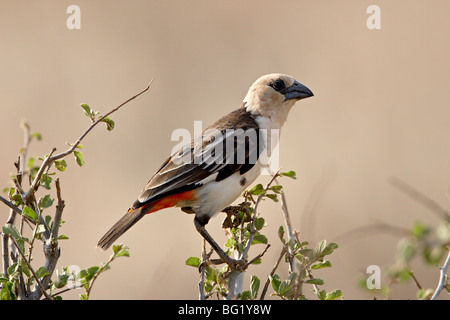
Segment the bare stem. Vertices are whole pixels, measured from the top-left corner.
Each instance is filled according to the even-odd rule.
[[[443,266],[441,267],[440,268],[440,276],[438,284],[430,300],[436,300],[438,296],[444,287],[445,283],[446,275],[447,270],[450,264],[450,249],[449,252]]]

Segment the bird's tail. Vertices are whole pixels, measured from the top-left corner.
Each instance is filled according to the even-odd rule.
[[[145,215],[149,211],[147,206],[135,209],[130,209],[118,222],[113,225],[110,229],[99,241],[97,245],[100,249],[106,250],[124,233]]]

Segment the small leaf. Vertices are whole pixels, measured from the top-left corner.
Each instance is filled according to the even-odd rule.
[[[266,236],[261,234],[256,234],[253,239],[252,244],[252,245],[255,244],[260,244],[258,243],[267,244],[268,242],[268,240]]]
[[[55,166],[59,171],[64,172],[66,170],[67,166],[67,164],[65,160],[63,159],[61,160],[55,160]]]
[[[54,200],[50,198],[50,195],[45,195],[44,197],[39,199],[39,207],[42,209],[50,207],[53,204]]]
[[[323,285],[324,283],[325,282],[321,279],[317,278],[312,278],[314,279],[309,279],[305,281],[305,283],[319,285]]]
[[[271,186],[270,189],[271,190],[276,193],[279,194],[281,191],[283,186],[281,185],[273,185],[275,186]]]
[[[201,262],[201,260],[197,257],[189,257],[185,262],[186,265],[191,266],[198,268],[200,266]]]
[[[336,289],[338,290],[333,290],[333,291],[326,294],[325,300],[335,300],[339,299],[342,295],[342,294],[341,290]]]
[[[283,226],[280,226],[278,232],[278,236],[280,240],[281,240],[284,245],[285,243],[284,236],[285,232]]]
[[[258,292],[260,285],[260,280],[257,276],[253,275],[251,276],[250,285],[250,291],[251,297],[252,299],[256,299],[258,294]]]
[[[321,300],[325,300],[326,298],[327,293],[326,293],[325,289],[322,290],[317,293],[317,295],[320,301]]]
[[[30,137],[31,138],[35,138],[39,141],[42,140],[42,136],[41,133],[37,132],[35,132],[31,134]]]
[[[37,215],[34,210],[27,206],[25,206],[22,211],[22,214],[27,217],[33,221],[37,221]]]
[[[58,240],[65,240],[69,239],[69,237],[63,234],[64,235],[59,235],[58,238]]]
[[[268,276],[272,287],[275,292],[277,293],[279,292],[279,288],[281,283],[281,281],[280,277],[276,274],[273,276]]]
[[[73,152],[76,159],[76,163],[81,167],[85,164],[84,158],[82,152],[80,151],[75,151]]]
[[[36,273],[35,271],[37,277],[40,278],[44,277],[45,276],[49,275],[49,273],[46,267],[42,266],[37,270],[36,269]]]
[[[84,109],[85,113],[85,115],[91,119],[93,121],[94,121],[95,115],[95,114],[90,107],[90,106],[84,103],[80,104],[80,106]]]
[[[249,190],[249,193],[253,195],[258,196],[264,193],[265,191],[265,190],[262,185],[263,184],[257,184],[257,185],[253,187],[253,188]]]
[[[265,224],[265,222],[264,218],[260,217],[258,218],[256,218],[255,223],[255,227],[257,230],[261,230],[264,226]]]
[[[107,128],[108,131],[112,131],[113,130],[115,125],[114,121],[107,117],[106,117],[100,121],[104,122],[106,124]]]
[[[289,171],[287,172],[280,172],[279,176],[280,175],[281,176],[285,176],[289,177],[293,179],[297,179],[296,174],[294,171]]]
[[[41,178],[40,181],[40,185],[44,188],[48,190],[52,189],[51,188],[51,185],[52,179],[49,175],[44,173]]]
[[[8,281],[8,282],[5,283],[0,291],[0,300],[17,300],[17,297],[15,293],[15,287],[13,283]]]
[[[277,195],[278,194],[266,194],[266,198],[267,197],[274,201],[274,202],[278,202],[279,201]]]
[[[323,268],[332,267],[331,262],[329,261],[325,261],[323,262],[319,262],[311,266],[312,269],[321,269]]]

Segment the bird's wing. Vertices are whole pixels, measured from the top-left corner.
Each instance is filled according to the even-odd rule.
[[[262,151],[262,142],[259,136],[258,126],[254,120],[246,114],[245,109],[241,108],[223,118],[205,130],[202,136],[195,139],[188,145],[182,148],[167,159],[161,167],[149,181],[132,207],[136,208],[170,195],[194,189],[210,181],[220,181],[237,172],[243,174],[251,169],[257,162]]]

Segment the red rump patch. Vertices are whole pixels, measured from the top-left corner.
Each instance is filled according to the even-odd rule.
[[[140,209],[146,211],[145,208],[150,208],[146,213],[146,214],[158,211],[162,209],[176,206],[179,202],[184,201],[190,200],[195,198],[195,191],[193,190],[189,190],[191,191],[187,191],[165,197],[161,199],[154,202],[151,202],[137,209]],[[129,213],[135,210],[129,209]]]

